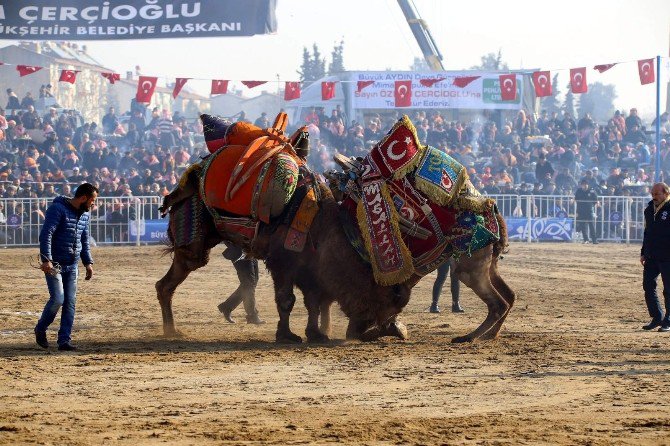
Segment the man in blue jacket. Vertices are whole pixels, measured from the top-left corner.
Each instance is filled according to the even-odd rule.
[[[64,351],[77,350],[71,342],[71,334],[75,313],[76,293],[78,274],[78,261],[80,257],[86,269],[85,280],[90,280],[93,274],[91,255],[89,241],[89,213],[98,195],[98,189],[90,183],[83,183],[76,190],[74,198],[63,196],[56,197],[46,212],[45,220],[39,236],[40,248],[41,268],[45,275],[50,297],[35,328],[36,341],[42,348],[49,348],[46,331],[54,320],[60,307],[62,307],[60,329],[58,333],[58,349]]]
[[[652,319],[650,323],[641,328],[651,330],[658,327],[660,332],[670,332],[670,187],[664,183],[657,183],[653,185],[651,193],[652,199],[644,211],[645,227],[640,261],[644,268],[643,277],[643,286],[647,308]],[[659,273],[661,276],[664,287],[663,293],[665,302],[665,311],[664,313],[656,290]]]

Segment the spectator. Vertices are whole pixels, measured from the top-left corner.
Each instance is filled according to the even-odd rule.
[[[6,92],[8,96],[8,102],[5,108],[9,110],[16,110],[22,108],[18,98],[11,88],[7,88]]]

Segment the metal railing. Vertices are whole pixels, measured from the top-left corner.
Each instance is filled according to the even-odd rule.
[[[493,195],[500,211],[507,221],[511,240],[528,241],[546,240],[579,242],[584,240],[579,230],[584,223],[576,218],[577,203],[572,196],[550,195]],[[161,219],[158,209],[162,202],[162,196],[142,196],[138,197],[100,197],[91,213],[90,234],[98,245],[115,245],[151,243],[158,242],[164,237],[163,233],[167,220]],[[598,198],[594,219],[597,239],[601,241],[618,242],[642,242],[644,227],[643,212],[650,198],[634,196],[603,196]],[[33,246],[40,244],[38,239],[47,206],[51,203],[52,198],[1,198],[0,203],[0,247]]]
[[[126,197],[99,197],[95,207],[91,210],[90,233],[96,244],[107,245],[130,244],[140,244],[141,238],[141,230],[147,220],[157,220],[161,218],[158,209],[162,202],[162,197],[156,196]],[[0,203],[0,246],[4,247],[17,246],[34,246],[39,244],[39,236],[47,206],[51,204],[52,198],[1,198]]]

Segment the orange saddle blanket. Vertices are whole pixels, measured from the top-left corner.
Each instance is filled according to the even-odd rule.
[[[298,160],[279,142],[263,137],[254,140],[249,146],[237,145],[226,146],[209,157],[205,162],[201,179],[201,193],[207,205],[236,215],[250,217],[268,223],[272,217],[279,216],[295,191],[298,179]]]

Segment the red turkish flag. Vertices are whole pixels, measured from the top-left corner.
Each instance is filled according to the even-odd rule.
[[[374,84],[374,81],[358,81],[357,84],[357,92],[361,92],[364,89],[373,84]]]
[[[501,99],[505,101],[515,100],[517,91],[516,84],[516,74],[505,74],[499,76]]]
[[[17,65],[16,68],[19,73],[20,77],[22,77],[36,72],[42,69],[44,67],[37,66],[21,65]]]
[[[250,89],[266,83],[268,81],[241,81],[242,84],[246,86]]]
[[[552,87],[550,77],[550,71],[537,71],[532,74],[532,79],[534,84],[536,96],[539,97],[551,96],[552,92]]]
[[[59,82],[67,82],[73,84],[75,83],[77,73],[81,72],[77,70],[62,70],[60,75]]]
[[[227,92],[228,85],[229,81],[227,80],[212,80],[211,87],[211,95],[222,94],[226,94]]]
[[[482,76],[459,76],[454,78],[453,85],[460,88],[464,88],[472,82],[480,78]]]
[[[586,93],[588,89],[587,85],[586,72],[586,67],[582,67],[580,68],[576,68],[570,69],[570,78],[571,92],[577,94]]]
[[[176,78],[175,84],[173,90],[172,95],[175,100],[184,86],[190,78]]]
[[[301,91],[300,90],[300,82],[286,82],[285,84],[284,101],[288,101],[300,98]]]
[[[150,103],[157,84],[157,77],[140,76],[138,81],[138,85],[136,95],[136,101],[140,103]]]
[[[405,80],[403,81],[395,81],[394,97],[395,99],[395,107],[407,107],[411,106],[412,84],[411,80]]]
[[[613,64],[602,64],[594,66],[594,70],[596,70],[601,73],[602,73],[608,70],[617,64],[615,63],[611,63]]]
[[[447,78],[443,77],[439,77],[441,78],[425,79],[420,79],[419,81],[422,86],[427,87],[431,87],[437,83],[442,81]]]
[[[120,80],[120,74],[117,73],[103,72],[100,74],[107,79],[111,83],[109,84],[114,84],[115,82]]]
[[[331,99],[334,98],[335,94],[335,82],[322,82],[321,84],[321,88],[322,100],[326,101]]]
[[[640,81],[642,85],[656,82],[655,81],[654,61],[655,60],[651,59],[638,60],[638,66]]]

